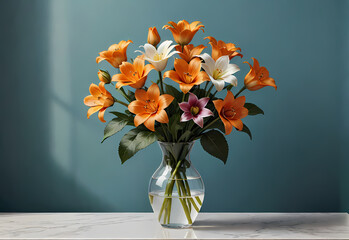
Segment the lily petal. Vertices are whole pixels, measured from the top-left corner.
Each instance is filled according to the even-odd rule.
[[[138,114],[134,117],[134,121],[135,127],[137,127],[141,124],[145,122],[145,121],[152,115],[148,113],[144,113],[142,114]]]
[[[215,64],[215,68],[217,68],[223,70],[223,71],[226,70],[229,64],[229,58],[226,54],[225,56],[222,56],[218,58]]]
[[[149,88],[147,92],[148,97],[150,100],[154,100],[155,102],[159,102],[158,101],[160,94],[160,90],[157,84],[153,83]]]
[[[155,120],[156,116],[155,115],[151,115],[144,123],[144,124],[149,130],[154,131],[155,131]]]
[[[98,117],[101,122],[106,122],[104,119],[104,115],[106,108],[102,108],[102,110],[101,108],[98,114]]]
[[[138,100],[142,101],[146,101],[148,99],[147,92],[143,89],[137,89],[135,92],[135,98]]]
[[[211,81],[214,85],[216,89],[218,92],[223,90],[225,83],[223,80],[219,80],[211,79]]]
[[[198,117],[194,117],[193,120],[196,124],[202,128],[203,128],[203,123],[204,125],[203,118],[204,117],[196,116]]]
[[[166,50],[167,50],[172,43],[173,42],[169,40],[165,40],[167,41],[162,42],[159,46],[157,50],[158,53],[162,53],[167,54],[163,52]],[[156,51],[155,47],[153,47],[155,50]]]
[[[197,101],[197,106],[201,109],[202,109],[206,106],[210,99],[209,97],[205,97],[200,99]]]
[[[196,95],[192,93],[189,93],[188,104],[191,106],[197,106],[198,101],[199,101]]]
[[[164,94],[160,96],[159,99],[159,107],[160,109],[164,109],[168,107],[174,99],[174,97],[168,94]]]
[[[143,47],[145,51],[145,53],[144,53],[146,57],[153,59],[156,54],[157,54],[157,50],[156,49],[153,45],[146,43]]]
[[[214,115],[211,110],[207,109],[208,108],[204,108],[200,111],[199,116],[204,117],[213,116]]]
[[[183,103],[179,103],[179,106],[182,111],[186,112],[190,112],[191,105],[187,102],[181,102]]]
[[[185,122],[191,120],[193,117],[191,113],[189,112],[185,112],[181,115],[180,122]]]
[[[169,121],[168,116],[165,110],[161,110],[161,111],[157,113],[156,118],[155,117],[156,121],[157,121],[161,123],[168,123]]]
[[[103,108],[103,106],[96,106],[89,108],[87,114],[87,118],[89,119],[91,115]]]
[[[236,87],[238,82],[237,83],[237,79],[234,75],[230,75],[228,76],[223,79],[225,82],[229,83],[235,87]]]

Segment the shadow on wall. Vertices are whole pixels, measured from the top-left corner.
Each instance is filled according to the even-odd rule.
[[[96,211],[108,211],[113,210],[110,206],[92,194],[77,182],[73,174],[66,169],[59,159],[55,158],[54,151],[65,151],[66,159],[74,159],[74,153],[74,120],[64,127],[56,123],[59,129],[53,129],[51,124],[55,117],[55,113],[72,116],[68,105],[55,96],[48,80],[56,69],[52,69],[50,55],[54,50],[56,54],[59,49],[52,47],[49,34],[50,14],[50,1],[23,1],[8,1],[5,6],[1,6],[0,22],[3,36],[7,37],[1,39],[2,56],[6,56],[6,59],[2,58],[2,80],[6,81],[1,94],[1,102],[5,103],[2,110],[1,127],[0,158],[0,211],[73,211],[77,209],[81,211],[88,211],[92,209]],[[56,146],[52,134],[59,137],[66,137],[66,143],[71,145]],[[68,131],[68,135],[61,135],[63,131]],[[52,110],[51,117],[48,113],[48,108]],[[76,171],[73,166],[69,166],[71,171]],[[66,72],[62,76],[67,76],[70,72]],[[63,79],[55,79],[64,83]],[[60,145],[65,142],[60,140]]]

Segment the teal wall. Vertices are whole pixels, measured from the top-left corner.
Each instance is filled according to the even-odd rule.
[[[349,172],[348,155],[349,133],[348,96],[349,84],[348,71],[349,37],[348,1],[282,1],[184,1],[152,1],[30,0],[0,1],[1,51],[1,84],[0,193],[0,211],[151,211],[147,196],[148,181],[160,162],[161,154],[156,144],[141,152],[122,166],[118,158],[117,147],[121,135],[112,138],[104,144],[100,144],[104,127],[95,116],[86,119],[87,107],[83,105],[83,99],[88,93],[88,87],[91,82],[98,83],[95,59],[100,51],[122,39],[131,39],[135,42],[129,48],[130,58],[136,49],[146,41],[148,27],[156,25],[159,29],[170,20],[200,20],[204,23],[206,32],[197,34],[193,44],[198,44],[204,36],[212,35],[219,39],[236,42],[242,49],[247,61],[252,56],[258,58],[262,64],[267,66],[278,85],[278,92],[269,87],[246,95],[250,102],[255,102],[266,111],[264,116],[248,117],[245,121],[252,131],[254,138],[251,142],[245,134],[235,132],[227,137],[230,147],[229,161],[226,165],[206,154],[197,143],[191,156],[194,164],[202,175],[206,186],[206,196],[202,211],[349,211]],[[238,58],[242,71],[237,76],[241,84],[248,67]],[[173,39],[168,31],[160,30],[163,39]],[[104,62],[101,67],[110,67]]]
[[[349,156],[349,115],[348,107],[349,97],[349,57],[349,30],[348,26],[349,22],[349,16],[348,12],[349,6],[349,1],[342,1],[340,5],[341,11],[341,22],[346,24],[341,24],[342,28],[340,32],[340,46],[342,47],[340,53],[342,61],[340,62],[341,73],[343,77],[343,85],[341,94],[342,96],[341,112],[342,114],[341,122],[342,124],[340,129],[341,135],[341,174],[340,172],[341,180],[341,210],[349,212]]]

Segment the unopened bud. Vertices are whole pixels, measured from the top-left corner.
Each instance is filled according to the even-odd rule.
[[[159,43],[161,39],[157,30],[156,27],[151,27],[150,29],[149,27],[148,36],[148,40],[147,40],[149,44],[154,45],[152,46],[156,47],[158,43]]]
[[[99,69],[101,70],[98,71],[98,76],[101,82],[105,82],[103,83],[109,84],[111,81],[111,77],[108,71],[104,70]]]

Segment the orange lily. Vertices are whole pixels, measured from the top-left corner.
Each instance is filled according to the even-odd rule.
[[[105,122],[104,118],[104,114],[106,109],[114,104],[114,100],[113,96],[104,88],[105,83],[101,82],[100,82],[98,86],[97,85],[92,83],[90,86],[89,91],[92,94],[84,98],[84,103],[85,105],[90,107],[90,108],[87,113],[87,118],[89,119],[92,114],[98,111],[99,111],[98,116],[100,120],[100,121]]]
[[[168,107],[173,100],[175,98],[168,94],[160,95],[160,91],[157,84],[153,83],[146,92],[144,89],[137,89],[135,92],[135,96],[136,100],[131,102],[128,107],[129,111],[135,114],[134,123],[136,127],[143,123],[150,130],[155,132],[155,120],[161,123],[168,123],[169,121],[167,113],[164,109]]]
[[[113,67],[118,68],[121,63],[127,60],[127,57],[126,52],[127,48],[130,43],[134,43],[130,40],[126,41],[123,40],[118,43],[119,44],[114,44],[109,47],[107,51],[103,51],[99,53],[101,55],[96,58],[96,60],[97,64],[102,61],[105,60],[110,63]]]
[[[226,135],[230,134],[233,128],[233,126],[236,128],[240,131],[243,129],[243,122],[240,120],[248,115],[248,109],[244,107],[245,101],[245,96],[242,96],[235,99],[233,94],[231,91],[227,91],[227,94],[224,100],[218,99],[220,100],[214,100],[213,102],[216,109],[225,127],[225,133]]]
[[[132,64],[128,62],[123,62],[120,66],[120,74],[117,74],[112,77],[112,81],[116,81],[116,88],[120,88],[120,87],[129,85],[130,86],[136,89],[141,88],[144,86],[148,74],[154,67],[150,64],[145,65],[145,61],[141,55],[134,60],[133,64]]]
[[[189,92],[191,88],[195,85],[199,85],[205,81],[209,81],[210,79],[208,75],[204,71],[200,71],[201,69],[201,61],[198,57],[193,59],[188,64],[185,60],[181,59],[176,59],[174,63],[175,72],[173,69],[164,73],[164,78],[169,78],[178,83],[181,90],[185,94]]]
[[[237,48],[234,43],[225,43],[224,41],[220,40],[217,42],[217,40],[213,37],[210,36],[203,39],[209,39],[210,41],[209,43],[212,47],[212,57],[215,61],[220,57],[226,55],[228,55],[230,60],[234,57],[237,56],[243,57],[243,55],[236,51],[241,51],[241,48]]]
[[[180,45],[186,45],[191,42],[191,41],[198,30],[200,29],[204,32],[203,27],[204,29],[204,25],[202,25],[200,21],[195,21],[190,24],[185,20],[182,20],[177,23],[176,23],[172,21],[168,22],[171,25],[164,25],[163,28],[168,29],[172,32],[175,41]]]
[[[157,45],[161,40],[161,39],[157,30],[156,27],[150,27],[148,31],[148,35],[147,42],[155,47],[157,46]]]
[[[248,73],[245,77],[244,81],[245,87],[251,91],[259,90],[260,89],[267,86],[271,86],[275,88],[276,91],[277,87],[274,79],[269,77],[269,73],[267,69],[264,67],[260,67],[259,63],[256,58],[252,58],[253,60],[253,65],[252,67],[250,63],[246,62],[243,63],[248,63],[250,67],[250,71]]]
[[[183,52],[182,50],[182,46],[178,45],[175,47],[177,51],[179,51],[178,55],[184,60],[189,63],[196,55],[200,55],[203,50],[203,49],[207,48],[203,45],[200,45],[196,47],[195,48],[193,44],[189,44],[191,45],[185,45],[183,48]]]

